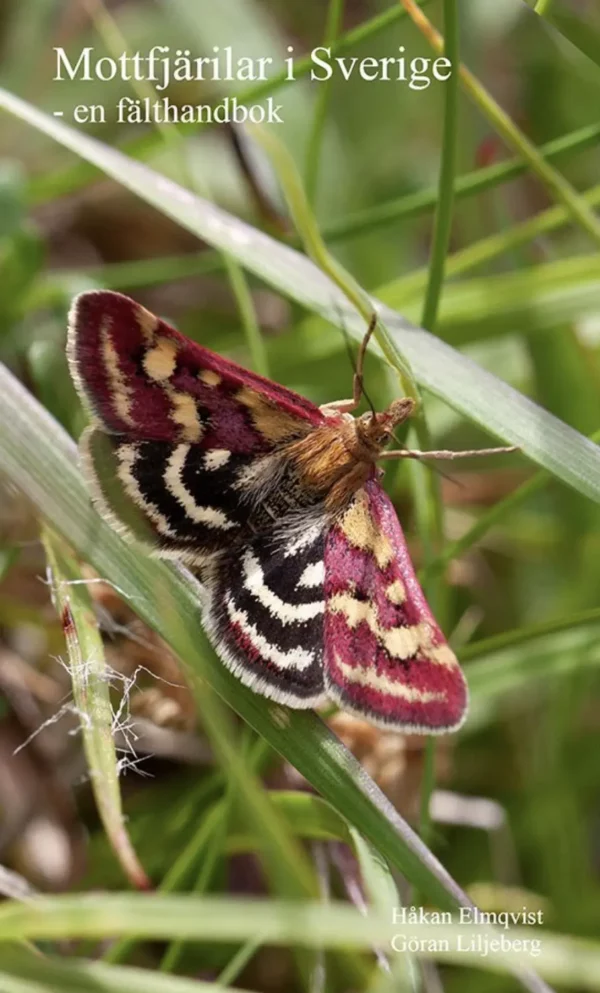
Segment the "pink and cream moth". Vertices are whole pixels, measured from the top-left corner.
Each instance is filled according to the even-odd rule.
[[[355,379],[355,400],[322,407],[192,342],[132,300],[115,292],[95,291],[82,294],[72,303],[68,351],[73,380],[94,418],[79,443],[88,480],[97,508],[122,534],[147,544],[160,556],[179,559],[197,572],[207,591],[204,619],[205,629],[223,663],[253,690],[290,707],[308,708],[330,700],[380,726],[409,732],[440,733],[456,730],[466,717],[467,689],[461,669],[431,613],[415,575],[403,533],[391,501],[380,485],[378,464],[395,426],[411,414],[413,403],[407,399],[394,401],[386,412],[351,416],[360,395],[360,373]]]

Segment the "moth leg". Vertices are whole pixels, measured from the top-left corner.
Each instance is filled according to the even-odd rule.
[[[463,450],[459,451],[447,450],[419,451],[421,450],[395,450],[384,452],[379,456],[379,459],[394,459],[405,458],[450,460],[479,456],[489,456],[499,454],[511,453],[519,450],[519,446],[507,446],[503,447],[489,448],[471,450]]]
[[[353,394],[352,399],[348,399],[335,402],[328,403],[321,406],[320,410],[327,415],[328,412],[335,413],[350,413],[358,407],[362,396],[363,388],[363,373],[366,350],[377,325],[377,315],[374,311],[358,351],[356,371],[353,378]]]

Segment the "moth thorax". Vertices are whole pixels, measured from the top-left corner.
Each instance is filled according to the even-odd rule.
[[[335,482],[352,468],[357,459],[355,451],[355,424],[350,417],[348,421],[336,422],[317,428],[304,438],[290,444],[286,450],[286,455],[297,468],[298,473],[305,486],[318,493],[325,494]]]
[[[349,415],[316,429],[305,438],[291,444],[285,453],[296,468],[301,484],[325,503],[326,508],[333,513],[339,511],[366,481],[372,470],[373,459],[370,453],[361,443],[357,433],[357,421]]]
[[[270,467],[268,482],[266,479],[261,488],[261,500],[255,501],[248,519],[249,527],[256,532],[269,530],[283,518],[295,512],[305,512],[319,503],[319,495],[312,489],[307,487],[293,462],[286,460],[279,460]]]

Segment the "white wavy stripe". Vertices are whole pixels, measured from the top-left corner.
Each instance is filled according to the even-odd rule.
[[[193,496],[186,488],[182,480],[181,476],[191,444],[179,444],[175,448],[167,463],[167,467],[164,473],[164,483],[168,490],[183,508],[188,516],[195,522],[222,530],[228,530],[235,527],[235,523],[227,518],[223,512],[210,506],[205,506],[197,504]]]
[[[246,612],[237,608],[232,598],[228,596],[225,603],[227,613],[231,621],[239,626],[242,631],[251,641],[264,660],[272,662],[282,669],[296,668],[300,671],[307,669],[315,660],[314,654],[298,647],[288,651],[283,651],[268,641],[249,620]]]
[[[244,577],[244,586],[268,611],[284,624],[299,623],[315,618],[324,612],[324,603],[322,599],[309,603],[294,604],[285,602],[279,597],[266,585],[263,570],[257,558],[249,550],[244,553],[242,566]]]
[[[138,450],[135,444],[120,445],[116,453],[119,463],[117,473],[126,491],[133,501],[144,510],[148,517],[156,526],[159,533],[167,537],[178,539],[178,533],[171,529],[168,520],[160,511],[158,507],[144,496],[134,475],[133,471],[138,455]]]

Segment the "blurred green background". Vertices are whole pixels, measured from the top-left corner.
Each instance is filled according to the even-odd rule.
[[[403,467],[385,478],[430,595],[467,671],[473,695],[472,715],[458,738],[439,747],[430,844],[453,876],[487,909],[541,908],[552,931],[594,938],[600,929],[599,825],[600,510],[589,498],[550,478],[531,483],[536,466],[518,455],[443,470],[444,541],[455,543],[496,507],[495,523],[467,541],[443,574],[428,554],[427,484]],[[124,81],[55,81],[55,46],[74,59],[88,45],[97,57],[165,45],[202,55],[231,44],[238,56],[272,56],[276,73],[292,44],[297,70],[294,83],[177,83],[167,93],[174,104],[214,104],[234,93],[252,104],[272,95],[285,122],[273,129],[292,154],[327,246],[363,287],[419,325],[422,316],[444,129],[445,85],[437,82],[418,92],[397,81],[309,80],[302,56],[332,41],[346,58],[434,55],[427,41],[398,5],[372,0],[320,3],[308,0],[106,0],[5,0],[0,11],[0,86],[70,126],[78,104],[104,106],[107,122],[83,129],[276,237],[297,243],[272,167],[250,135],[223,127],[118,125],[115,108],[120,96],[145,96]],[[75,437],[85,423],[64,356],[66,314],[73,294],[97,285],[127,292],[203,344],[250,366],[258,361],[270,376],[320,403],[348,396],[353,372],[344,335],[250,275],[247,281],[265,352],[248,333],[226,263],[216,251],[31,127],[4,113],[0,133],[0,359]],[[455,122],[455,201],[436,334],[588,437],[600,428],[600,244],[555,202],[535,171],[503,168],[513,156],[485,113],[462,88]],[[35,747],[13,756],[15,746],[62,707],[66,675],[51,658],[65,651],[46,588],[37,580],[45,566],[34,516],[7,482],[0,492],[0,749],[9,774],[0,783],[0,858],[44,890],[123,885],[122,876],[99,828],[83,773],[80,743],[69,735],[68,719],[38,735]],[[600,201],[600,7],[591,1],[538,4],[537,12],[519,0],[466,0],[458,5],[461,58],[518,128],[535,146],[548,146],[553,167],[594,206]],[[153,755],[140,765],[155,778],[122,780],[129,829],[141,860],[157,885],[227,787],[204,747],[185,691],[157,718],[162,689],[151,677],[138,712]],[[362,760],[403,811],[417,820],[423,744],[396,744],[394,775],[385,779],[377,738],[361,729]],[[211,849],[211,877],[198,884],[207,855],[201,844],[176,888],[234,892],[263,892],[254,860]],[[425,411],[435,448],[471,448],[491,443],[488,435],[435,397],[424,394]],[[265,949],[251,961],[238,983],[249,989],[308,988],[283,953]],[[459,967],[424,976],[426,990],[510,990],[517,980]],[[178,972],[212,980],[236,949],[197,945],[180,949],[171,962]],[[378,408],[398,393],[398,379],[388,367],[369,355],[365,389]],[[336,965],[327,974],[324,989],[376,989],[372,960],[362,971]],[[63,855],[46,856],[34,830],[42,811],[63,845]],[[120,627],[110,640],[111,664],[131,674],[141,659],[122,661],[131,651]],[[269,754],[269,787],[300,788],[299,776]],[[154,969],[164,951],[149,943],[130,956]],[[422,9],[443,30],[443,5],[432,1]],[[164,757],[149,724],[165,724]],[[117,599],[99,605],[118,615]],[[345,875],[330,853],[333,875]]]

